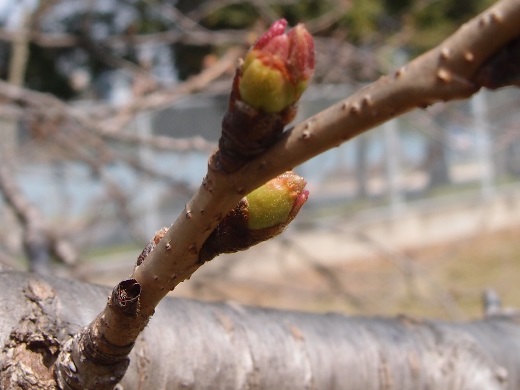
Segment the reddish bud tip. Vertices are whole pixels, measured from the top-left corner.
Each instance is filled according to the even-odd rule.
[[[308,198],[308,192],[305,188],[306,182],[303,178],[291,172],[287,172],[271,180],[246,196],[249,214],[248,217],[248,227],[253,230],[269,228],[282,224],[286,225],[293,220],[296,215]]]
[[[211,260],[220,253],[231,253],[243,250],[273,237],[281,233],[295,217],[303,205],[307,200],[309,192],[305,189],[306,181],[292,172],[286,172],[255,190],[242,199],[228,215],[222,220],[203,245],[199,254],[199,260],[203,262]]]
[[[284,33],[288,23],[286,19],[281,19],[274,22],[266,32],[259,37],[253,46],[253,49],[261,49],[270,41],[275,37],[283,34]]]
[[[303,24],[298,24],[294,29],[289,32],[288,36],[291,43],[292,43],[289,55],[289,61],[288,65],[295,80],[307,82],[312,76],[315,67],[314,44],[313,38],[306,29]]]
[[[314,55],[314,43],[312,37],[302,24],[298,24],[295,28],[287,33],[283,32],[288,23],[283,19],[274,23],[267,32],[263,34],[253,46],[246,56],[242,68],[242,74],[238,85],[241,100],[253,107],[269,113],[278,113],[297,102],[306,87],[314,71],[315,62]]]

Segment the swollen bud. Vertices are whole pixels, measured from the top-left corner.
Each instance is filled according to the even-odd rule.
[[[308,192],[305,188],[306,181],[292,172],[286,172],[253,191],[241,200],[237,205],[219,224],[206,241],[201,250],[199,260],[203,262],[208,261],[222,253],[231,253],[243,250],[273,237],[281,233],[295,217],[308,198]]]
[[[303,178],[298,176],[292,172],[286,172],[265,184],[247,195],[246,198],[249,213],[248,218],[248,228],[254,230],[270,228],[283,224],[285,226],[294,218],[307,199],[309,193],[305,189],[306,182]]]
[[[292,121],[296,115],[298,101],[307,86],[314,71],[314,45],[313,38],[301,23],[286,33],[287,20],[281,19],[273,24],[257,41],[247,54],[241,66],[237,68],[232,87],[228,109],[222,121],[222,134],[219,140],[219,151],[211,158],[210,168],[229,173],[236,171],[245,163],[262,153],[278,140],[286,125]]]
[[[312,37],[303,25],[299,24],[286,34],[284,31],[288,21],[283,19],[274,23],[267,32],[262,35],[247,54],[241,69],[241,77],[238,84],[239,98],[250,106],[268,113],[278,113],[297,102],[306,88],[314,70],[314,42]]]

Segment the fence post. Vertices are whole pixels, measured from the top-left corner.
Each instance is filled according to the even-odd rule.
[[[141,179],[143,182],[141,186],[144,190],[143,196],[144,198],[144,206],[146,210],[143,219],[143,229],[146,237],[151,234],[159,227],[160,223],[158,208],[158,194],[157,189],[152,180],[145,174]],[[138,135],[144,138],[148,138],[153,136],[152,121],[152,116],[151,112],[145,111],[138,114],[135,119],[135,127]],[[154,157],[154,153],[150,146],[145,143],[138,145],[138,156],[139,160],[144,166],[151,165],[153,166]]]
[[[477,157],[480,170],[481,194],[483,199],[488,199],[494,195],[496,191],[494,180],[495,175],[494,170],[492,154],[492,147],[490,133],[490,126],[487,109],[487,104],[485,91],[481,90],[479,93],[473,96],[470,102],[471,109],[473,116],[473,121],[476,140]]]
[[[401,169],[400,164],[400,143],[397,122],[396,118],[383,124],[382,127],[384,136],[386,155],[386,166],[387,188],[390,204],[390,209],[393,216],[396,216],[404,207],[404,198],[401,190],[400,179],[400,173]]]

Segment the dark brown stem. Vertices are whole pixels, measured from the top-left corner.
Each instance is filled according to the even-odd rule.
[[[210,161],[210,168],[228,173],[235,172],[248,161],[262,153],[275,143],[282,133],[286,125],[292,121],[296,115],[297,107],[292,105],[279,113],[264,113],[239,100],[238,83],[242,73],[238,67],[234,79],[228,109],[222,121],[222,132],[219,141],[219,149],[212,157]]]
[[[59,357],[57,375],[57,379],[62,389],[79,390],[87,389],[112,390],[124,375],[129,363],[128,356],[134,345],[134,341],[148,323],[139,318],[139,298],[141,291],[140,285],[132,278],[119,283],[114,289],[103,312],[97,316],[90,326],[85,328],[65,345]]]

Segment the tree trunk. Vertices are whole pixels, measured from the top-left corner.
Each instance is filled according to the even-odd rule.
[[[153,318],[133,349],[130,366],[121,384],[123,389],[327,389],[380,389],[419,390],[423,389],[480,390],[520,388],[520,325],[514,316],[494,316],[466,323],[451,323],[417,320],[408,317],[386,318],[348,317],[337,313],[314,314],[247,307],[232,303],[211,304],[190,300],[171,298],[162,302]],[[52,368],[62,342],[88,323],[102,308],[109,293],[108,288],[52,277],[10,271],[0,273],[0,342],[3,346],[0,362],[0,389],[50,389],[55,387]]]

